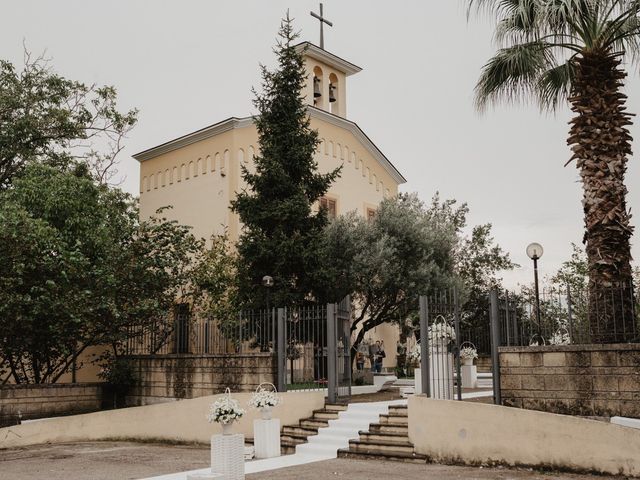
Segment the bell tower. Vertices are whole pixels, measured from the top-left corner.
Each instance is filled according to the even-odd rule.
[[[294,47],[303,55],[307,74],[306,99],[308,104],[320,109],[346,119],[346,81],[348,76],[360,72],[361,68],[313,44],[309,42],[304,42]]]

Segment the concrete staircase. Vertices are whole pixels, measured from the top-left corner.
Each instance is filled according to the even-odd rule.
[[[425,455],[416,454],[408,436],[408,417],[406,405],[391,405],[388,409],[388,414],[380,414],[378,423],[371,423],[367,431],[361,430],[359,434],[359,439],[349,440],[349,447],[338,451],[338,458],[350,458],[387,460],[414,463],[424,463],[428,460]]]
[[[318,430],[329,426],[329,421],[337,419],[341,411],[347,411],[347,405],[332,404],[328,404],[322,409],[314,411],[312,417],[300,420],[298,425],[287,425],[282,427],[281,438],[281,450],[282,454],[291,454],[295,453],[297,445],[307,443],[309,437],[318,435]]]

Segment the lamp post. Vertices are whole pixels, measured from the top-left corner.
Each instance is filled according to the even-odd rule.
[[[538,327],[538,335],[541,336],[540,302],[539,297],[539,285],[538,276],[537,261],[542,257],[543,253],[543,247],[538,243],[532,243],[527,246],[526,251],[527,255],[533,260],[534,266],[534,275],[536,310],[536,320]]]
[[[266,290],[266,302],[267,312],[268,318],[271,324],[271,339],[272,345],[275,352],[276,329],[275,320],[270,309],[270,291],[274,284],[273,276],[265,275],[262,279],[262,284]]]

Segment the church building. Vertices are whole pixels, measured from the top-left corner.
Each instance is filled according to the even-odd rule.
[[[170,218],[192,227],[195,235],[206,239],[227,229],[231,242],[238,241],[241,227],[238,216],[229,209],[235,194],[246,187],[241,175],[241,164],[252,169],[253,157],[259,148],[257,132],[252,117],[232,117],[136,154],[134,158],[140,163],[140,216],[146,219],[163,206],[174,206],[166,214]],[[320,143],[315,156],[320,170],[323,174],[343,164],[342,173],[321,201],[331,217],[354,210],[365,217],[371,217],[382,199],[398,194],[398,186],[407,181],[356,123],[347,118],[347,77],[362,71],[359,67],[309,42],[303,42],[296,47],[304,56],[308,81],[305,89],[311,127],[319,132]]]
[[[134,158],[140,163],[140,214],[142,218],[151,217],[159,208],[171,205],[172,209],[163,213],[169,218],[192,227],[196,237],[208,239],[215,234],[228,233],[230,241],[237,242],[242,228],[239,216],[230,210],[230,203],[237,193],[247,187],[241,176],[241,164],[252,170],[254,156],[259,150],[257,131],[252,117],[232,117],[136,154]],[[326,174],[342,164],[341,175],[331,186],[320,202],[327,209],[330,219],[353,210],[366,218],[373,217],[380,202],[385,198],[397,196],[399,185],[406,181],[402,175],[358,125],[347,117],[348,77],[360,72],[361,68],[309,42],[303,42],[295,47],[303,54],[307,76],[307,82],[304,90],[311,127],[318,131],[320,141],[316,154],[319,171]],[[369,340],[384,339],[389,354],[383,363],[389,369],[395,366],[395,349],[399,334],[397,325],[383,324],[375,329]]]

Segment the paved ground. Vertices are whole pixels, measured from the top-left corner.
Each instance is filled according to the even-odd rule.
[[[0,450],[0,478],[10,480],[115,480],[138,479],[150,476],[207,467],[210,461],[208,448],[201,446],[177,446],[122,442],[86,442],[73,444],[37,446],[22,449]],[[564,474],[548,474],[522,470],[496,469],[433,465],[418,465],[376,461],[363,461],[338,459],[255,474],[247,476],[247,480],[263,480],[275,479],[288,480],[309,479],[318,480],[339,479],[352,480],[389,479],[398,480],[463,479],[467,480],[484,479],[508,480],[513,479],[542,480],[566,480],[584,478],[603,480],[614,477],[593,477]]]
[[[205,468],[210,465],[210,450],[202,446],[173,446],[126,442],[89,442],[83,443],[39,446],[7,450],[0,450],[0,480],[111,480],[138,479],[151,476],[199,468]]]

